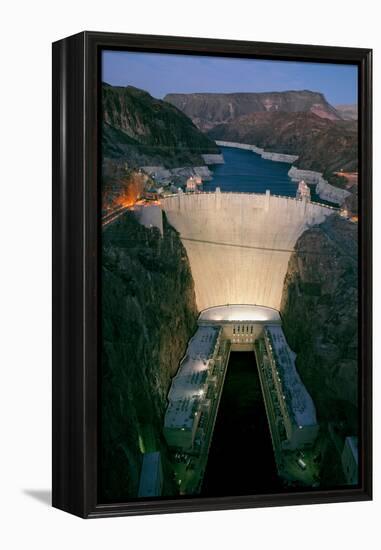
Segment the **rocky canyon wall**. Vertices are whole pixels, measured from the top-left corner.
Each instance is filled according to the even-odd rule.
[[[144,452],[161,451],[165,480],[163,490],[168,496],[176,491],[174,486],[165,442],[162,435],[163,416],[166,408],[166,397],[171,378],[175,373],[188,341],[194,330],[197,316],[193,283],[186,252],[176,231],[163,219],[163,237],[157,228],[148,229],[139,224],[132,213],[127,213],[103,232],[102,285],[102,372],[101,387],[102,395],[101,490],[104,501],[120,500],[137,496],[142,457]]]
[[[336,214],[325,220],[322,224],[305,231],[296,243],[295,250],[290,259],[284,284],[281,307],[283,326],[288,341],[291,347],[297,354],[297,367],[316,405],[319,421],[323,425],[329,422],[343,422],[343,433],[350,435],[357,433],[357,373],[358,335],[357,331],[358,289],[357,237],[357,225],[341,218]]]

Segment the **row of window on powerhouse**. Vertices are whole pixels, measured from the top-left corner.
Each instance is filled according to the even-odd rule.
[[[236,337],[238,338],[232,338],[231,342],[234,344],[235,343],[241,343],[239,344],[246,343],[254,343],[256,339],[252,338]]]
[[[233,334],[253,334],[253,330],[254,326],[252,325],[236,325],[234,326],[233,327]]]

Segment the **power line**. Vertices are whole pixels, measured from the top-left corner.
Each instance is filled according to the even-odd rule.
[[[180,237],[181,241],[186,241],[204,244],[234,248],[253,250],[265,252],[270,252],[290,254],[295,253],[308,255],[329,257],[330,256],[335,256],[334,252],[324,252],[314,251],[307,249],[294,249],[282,248],[264,247],[252,245],[243,245],[232,243],[221,242],[198,239],[184,237]],[[114,231],[109,229],[105,238],[105,242],[112,245],[119,246],[117,244],[130,245],[132,249],[134,244],[147,244],[147,238],[136,238],[132,239],[124,236],[116,236]],[[342,256],[347,256],[353,260],[358,261],[355,253],[352,254],[341,247],[331,238],[329,239]],[[117,242],[113,243],[113,237],[116,237]]]
[[[252,249],[267,252],[273,252],[286,253],[288,254],[296,252],[301,254],[305,254],[321,256],[332,256],[335,255],[331,252],[317,252],[304,249],[293,249],[281,248],[263,247],[251,245],[242,245],[233,243],[229,243],[213,241],[197,239],[185,237],[181,237],[181,241],[186,241],[195,242],[228,247],[248,249]],[[340,248],[339,249],[342,255],[348,256],[355,260],[354,255],[347,252]],[[331,242],[338,247],[337,243],[330,238]]]

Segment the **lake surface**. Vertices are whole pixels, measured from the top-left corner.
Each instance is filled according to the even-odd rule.
[[[213,191],[219,186],[222,192],[231,192],[264,193],[268,188],[271,192],[271,194],[294,197],[296,196],[297,184],[293,182],[288,176],[288,172],[291,166],[289,163],[277,162],[264,159],[259,155],[251,151],[229,147],[220,147],[222,153],[226,164],[214,165],[209,167],[213,174],[213,178],[210,182],[205,182],[203,187],[204,191]],[[314,188],[310,186],[311,190],[311,200],[323,203],[314,192]]]

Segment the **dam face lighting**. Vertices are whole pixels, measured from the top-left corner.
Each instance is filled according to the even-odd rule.
[[[208,308],[202,311],[199,316],[199,321],[240,321],[279,322],[281,321],[280,316],[278,311],[269,307],[253,305],[244,305],[239,304],[235,305],[227,305]]]
[[[165,211],[168,221],[179,233],[188,257],[194,282],[197,306],[200,311],[223,304],[262,304],[271,308],[280,309],[284,281],[290,256],[299,237],[307,227],[320,223],[335,210],[319,205],[287,197],[282,197],[260,194],[214,192],[195,194],[184,193],[161,199],[161,208]],[[231,320],[250,320],[244,317]]]

